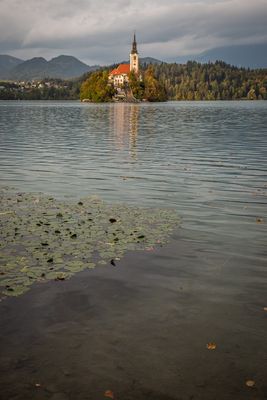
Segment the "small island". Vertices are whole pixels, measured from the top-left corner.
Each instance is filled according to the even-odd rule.
[[[137,49],[136,35],[134,34],[130,56],[130,64],[122,63],[111,71],[104,69],[92,73],[81,85],[80,98],[82,102],[108,102],[112,101],[116,102],[120,101],[125,102],[134,102],[147,101],[152,102],[163,101],[167,101],[168,98],[167,93],[164,87],[156,77],[154,73],[154,69],[152,65],[150,65],[145,69],[140,69],[139,61],[139,57]]]

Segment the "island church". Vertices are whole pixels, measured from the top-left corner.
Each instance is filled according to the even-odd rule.
[[[137,75],[139,71],[139,57],[137,49],[136,35],[134,33],[134,37],[132,45],[132,49],[130,55],[130,64],[121,64],[116,68],[111,71],[109,75],[109,83],[113,83],[114,87],[120,87],[129,82],[129,75],[132,71]]]

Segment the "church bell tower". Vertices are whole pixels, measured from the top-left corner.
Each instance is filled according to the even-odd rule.
[[[136,73],[134,74],[138,74],[139,70],[139,57],[137,49],[136,36],[134,32],[134,39],[132,45],[132,49],[130,55],[130,71],[132,71]]]

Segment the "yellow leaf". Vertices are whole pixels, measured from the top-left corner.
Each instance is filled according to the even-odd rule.
[[[105,396],[106,397],[112,399],[114,399],[114,395],[112,391],[110,390],[106,390],[104,394]]]
[[[155,249],[152,247],[146,247],[146,250],[149,251],[153,251]]]
[[[255,381],[253,380],[247,380],[246,382],[246,386],[251,387],[253,387],[255,385]]]
[[[207,349],[211,350],[215,350],[217,346],[216,343],[211,342],[206,345]]]

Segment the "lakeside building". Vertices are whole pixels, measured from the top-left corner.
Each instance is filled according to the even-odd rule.
[[[137,75],[139,71],[139,57],[137,49],[136,35],[134,33],[134,38],[132,44],[132,49],[130,55],[130,63],[128,64],[121,64],[116,68],[111,71],[109,77],[109,83],[111,83],[116,87],[121,87],[125,85],[125,84],[129,82],[129,76],[130,72],[134,72]]]

